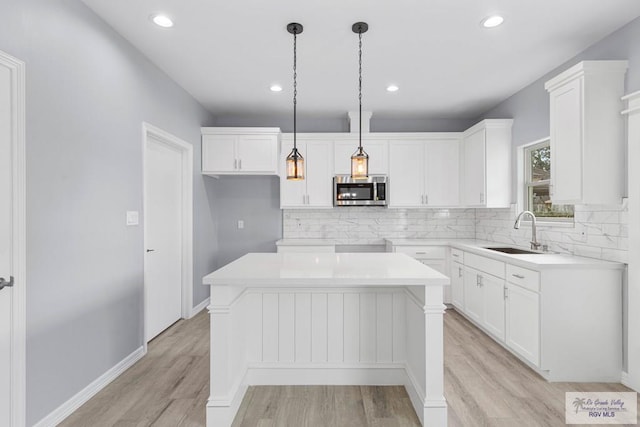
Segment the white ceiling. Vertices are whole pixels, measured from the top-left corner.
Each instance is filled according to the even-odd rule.
[[[325,0],[315,2],[308,0],[82,0],[214,114],[235,115],[288,113],[292,111],[292,35],[285,30],[288,22],[300,22],[305,30],[298,38],[298,111],[303,114],[341,114],[357,109],[357,35],[350,30],[353,22],[366,21],[371,28],[363,36],[363,109],[373,111],[375,115],[406,115],[436,118],[476,117],[589,46],[640,15],[640,0]],[[162,29],[151,23],[149,15],[164,11],[176,22],[172,29]],[[494,12],[505,16],[505,23],[496,29],[483,29],[479,21]],[[284,86],[283,92],[273,93],[268,89],[273,82]],[[385,87],[393,82],[401,88],[398,92],[388,93]]]

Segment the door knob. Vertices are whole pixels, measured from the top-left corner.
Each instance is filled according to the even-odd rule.
[[[10,276],[10,280],[7,282],[4,278],[0,277],[0,290],[1,290],[5,287],[13,287],[14,285],[14,277],[12,276]]]

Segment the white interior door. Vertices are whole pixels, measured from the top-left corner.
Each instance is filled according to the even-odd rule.
[[[0,211],[0,276],[9,282],[12,272],[12,226],[13,196],[12,192],[11,107],[12,92],[11,87],[11,71],[7,68],[0,66],[0,200],[2,204]],[[12,392],[11,388],[12,344],[12,287],[6,287],[0,291],[0,426],[11,426],[11,410]]]
[[[182,296],[182,184],[182,156],[180,151],[149,135],[146,142],[145,151],[145,240],[146,244],[145,265],[145,337],[147,342],[181,318]]]

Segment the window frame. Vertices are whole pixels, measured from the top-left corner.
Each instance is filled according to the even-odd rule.
[[[529,203],[529,194],[530,188],[542,185],[551,185],[551,179],[534,182],[530,180],[531,176],[531,152],[545,146],[550,146],[550,137],[547,137],[522,145],[518,151],[518,168],[520,172],[518,182],[518,204],[521,210],[531,210]],[[574,211],[574,217],[537,217],[538,224],[562,227],[575,227],[575,208]],[[528,218],[525,222],[531,222]]]

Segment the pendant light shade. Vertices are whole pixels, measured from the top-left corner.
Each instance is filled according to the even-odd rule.
[[[352,31],[358,35],[359,39],[358,59],[359,63],[359,127],[359,144],[356,152],[351,157],[351,174],[352,178],[368,178],[368,165],[369,157],[362,147],[362,34],[368,30],[368,24],[362,22],[358,22],[352,25]]]
[[[369,156],[360,145],[351,157],[351,173],[352,177],[357,178],[366,178],[368,175],[368,164]]]
[[[296,23],[291,23],[287,25],[287,31],[293,35],[293,113],[293,137],[294,145],[291,153],[287,156],[286,163],[287,180],[304,180],[304,159],[297,149],[297,99],[297,35],[303,32],[303,25]]]
[[[287,157],[286,161],[287,177],[288,180],[304,180],[304,159],[295,146]]]

